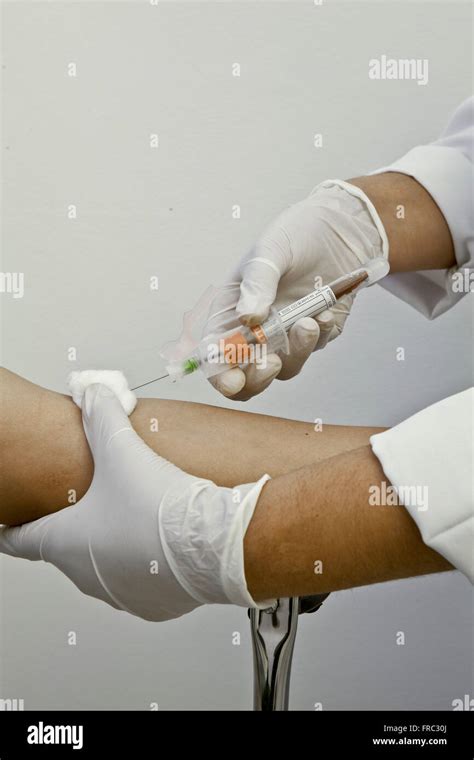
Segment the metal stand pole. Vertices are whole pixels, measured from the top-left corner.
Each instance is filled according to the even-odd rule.
[[[288,711],[290,681],[292,658],[297,629],[299,613],[313,612],[318,609],[329,594],[299,597],[279,599],[275,606],[266,610],[250,609],[249,614],[251,625],[254,671],[254,711]]]

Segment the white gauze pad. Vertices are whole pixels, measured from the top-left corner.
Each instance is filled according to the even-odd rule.
[[[79,408],[82,408],[82,401],[86,388],[90,385],[99,383],[104,385],[114,392],[128,416],[132,413],[137,403],[137,399],[135,395],[129,388],[127,380],[125,376],[121,371],[115,370],[86,370],[84,371],[72,371],[67,378],[67,384],[74,401]]]

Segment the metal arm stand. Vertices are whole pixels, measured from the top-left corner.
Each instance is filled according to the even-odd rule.
[[[320,608],[328,594],[278,599],[274,607],[265,610],[249,609],[252,639],[254,670],[254,711],[288,711],[291,665],[299,614],[314,612]]]

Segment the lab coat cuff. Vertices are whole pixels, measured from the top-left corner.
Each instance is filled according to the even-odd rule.
[[[370,438],[371,449],[379,461],[390,483],[380,488],[381,495],[386,494],[392,485],[398,497],[393,508],[405,507],[418,527],[425,543],[443,556],[474,583],[473,444],[473,426],[474,389],[472,388],[428,407],[391,429]],[[393,500],[376,502],[394,504]]]
[[[388,277],[381,283],[382,287],[409,303],[429,318],[434,318],[445,312],[461,299],[470,289],[470,277],[474,264],[472,199],[473,165],[462,152],[454,148],[432,144],[414,148],[398,160],[371,173],[399,172],[413,177],[427,190],[439,207],[448,225],[453,242],[457,265],[451,269],[440,272],[423,273],[419,272],[395,274]]]

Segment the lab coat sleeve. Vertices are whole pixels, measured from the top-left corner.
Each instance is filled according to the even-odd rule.
[[[417,525],[425,543],[443,556],[474,583],[474,534],[473,429],[474,387],[441,401],[425,409],[393,428],[370,438],[371,447],[391,485],[396,489],[399,501],[404,505]],[[416,494],[423,494],[423,498],[416,498]]]
[[[462,103],[454,113],[444,133],[432,144],[415,147],[399,160],[372,173],[397,172],[412,176],[428,191],[441,210],[448,224],[454,244],[457,265],[449,270],[439,271],[400,273],[391,275],[382,281],[381,285],[432,320],[449,309],[463,297],[472,285],[474,258],[473,175],[474,115],[474,98],[472,97]]]

